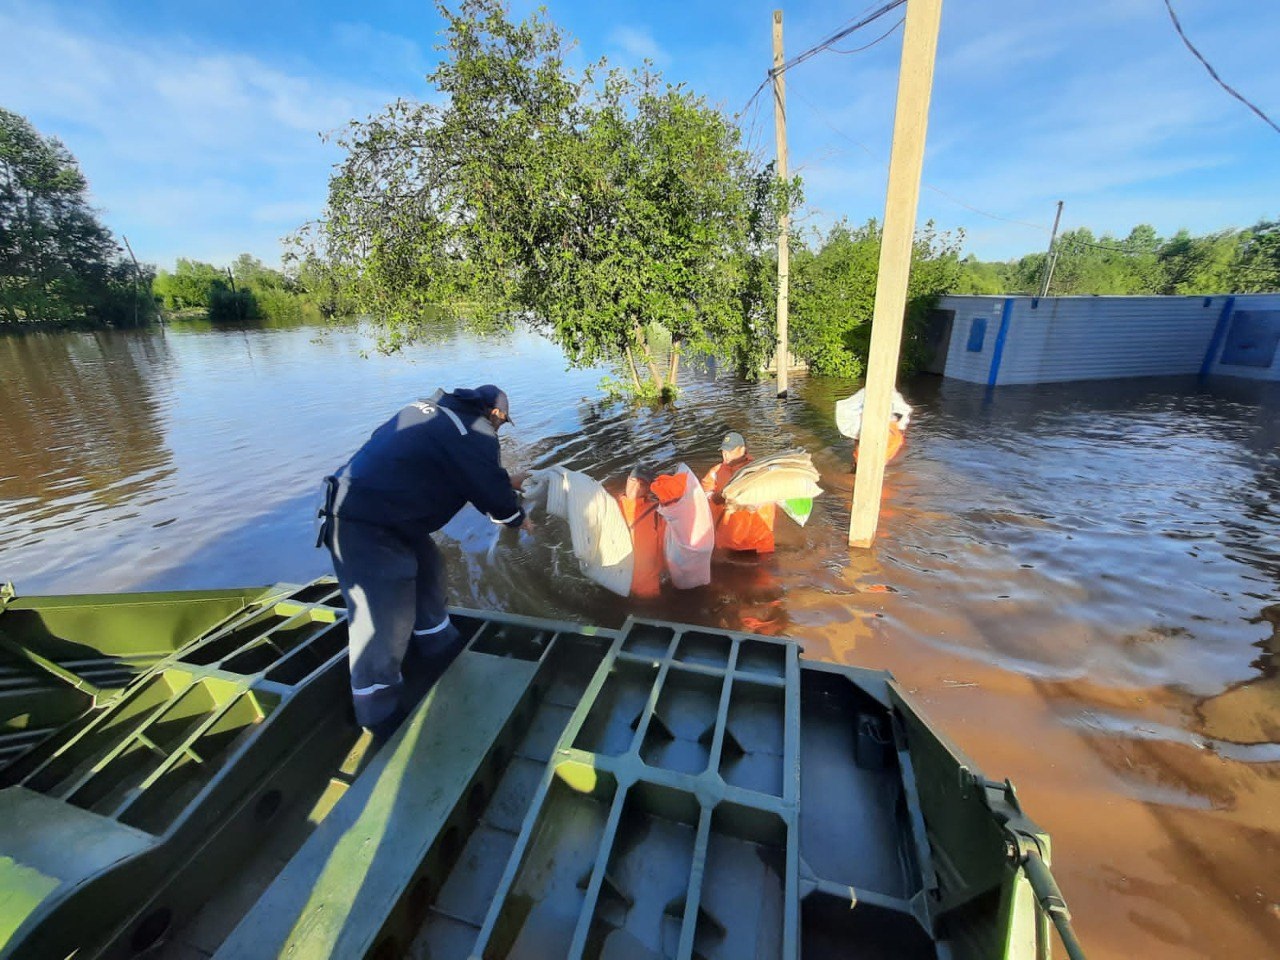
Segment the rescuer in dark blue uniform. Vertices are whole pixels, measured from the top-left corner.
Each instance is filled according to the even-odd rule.
[[[462,640],[446,612],[443,560],[431,536],[470,502],[497,524],[531,530],[515,489],[523,477],[512,479],[501,465],[497,430],[510,420],[507,394],[494,385],[458,390],[411,403],[383,424],[334,476],[328,477],[321,542],[329,548],[348,612],[350,669],[355,716],[360,725],[384,737],[404,718],[402,663],[411,640],[427,669],[437,676],[459,651]]]

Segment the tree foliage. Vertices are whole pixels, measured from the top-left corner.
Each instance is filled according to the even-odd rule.
[[[215,285],[226,281],[226,274],[214,265],[183,258],[177,260],[173,273],[163,270],[158,271],[153,286],[153,292],[161,301],[164,307],[170,310],[182,310],[196,308],[208,308],[211,291]]]
[[[1057,255],[1050,291],[1053,295],[1199,295],[1280,291],[1280,222],[1263,220],[1248,229],[1230,229],[1195,237],[1184,229],[1168,238],[1161,238],[1151,225],[1137,225],[1126,237],[1096,236],[1087,227],[1062,233],[1055,244]],[[1035,253],[1004,263],[962,262],[963,270],[956,293],[1038,293],[1044,272],[1046,253]]]
[[[566,39],[540,13],[514,24],[498,0],[464,0],[456,12],[440,6],[448,26],[444,57],[430,79],[441,95],[436,103],[395,102],[376,118],[352,125],[340,142],[347,155],[331,180],[325,220],[299,236],[299,256],[326,263],[344,295],[383,323],[388,346],[417,334],[434,308],[448,307],[482,329],[496,329],[524,319],[556,341],[575,365],[618,362],[634,387],[664,393],[673,390],[682,351],[718,356],[746,369],[768,349],[761,256],[774,228],[777,189],[771,171],[743,149],[735,122],[684,88],[667,84],[649,69],[627,73],[598,62],[579,74],[565,64]],[[661,357],[650,333],[656,326],[670,336],[671,348]]]
[[[236,323],[253,322],[271,325],[295,325],[318,319],[325,314],[320,295],[307,288],[307,279],[297,272],[289,274],[270,268],[248,253],[243,253],[225,270],[208,263],[179,258],[173,272],[159,271],[153,287],[154,293],[166,309],[177,311],[202,309],[210,321],[217,323]],[[336,306],[328,315],[339,312]]]
[[[150,274],[140,276],[132,263],[122,258],[111,234],[98,220],[88,201],[88,184],[71,153],[55,138],[42,136],[24,117],[0,108],[0,322],[12,325],[32,323],[82,323],[122,326],[145,322],[155,313],[149,293]]]
[[[791,311],[794,318],[790,331],[791,349],[817,373],[860,376],[868,353],[882,235],[880,223],[872,219],[858,228],[841,221],[822,238],[816,248],[799,244],[792,263]],[[908,288],[907,321],[902,358],[907,368],[917,363],[916,334],[927,313],[940,295],[953,291],[963,271],[958,256],[963,234],[937,231],[931,220],[915,237]]]

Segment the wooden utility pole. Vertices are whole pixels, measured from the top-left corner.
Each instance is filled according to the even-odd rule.
[[[881,249],[878,272],[859,451],[849,535],[850,545],[869,548],[874,540],[880,512],[892,397],[897,373],[927,125],[942,0],[907,0],[903,43]]]
[[[777,396],[786,397],[788,390],[789,356],[788,329],[789,297],[789,204],[782,211],[778,244],[777,341],[775,359],[777,370]],[[776,9],[773,13],[772,39],[773,43],[773,77],[775,125],[777,156],[776,174],[785,185],[788,177],[783,36],[783,12]]]
[[[1047,296],[1057,257],[1055,244],[1064,202],[1060,200],[1057,204],[1057,209],[1046,259],[1043,281],[1038,296],[1043,298]]]

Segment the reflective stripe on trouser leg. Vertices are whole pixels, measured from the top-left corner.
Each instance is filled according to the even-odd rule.
[[[345,523],[337,517],[332,525],[330,544],[336,573],[347,607],[351,685],[356,720],[362,727],[372,727],[391,717],[399,708],[402,689],[401,667],[415,615],[415,581],[416,563],[412,552],[393,532],[369,524]]]
[[[458,634],[449,617],[445,603],[445,590],[446,582],[443,558],[432,538],[428,537],[417,545],[416,556],[417,562],[415,622],[413,632],[413,644],[419,653],[428,656],[450,649],[456,642]]]

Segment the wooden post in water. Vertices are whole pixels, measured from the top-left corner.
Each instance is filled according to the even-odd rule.
[[[778,397],[786,397],[788,390],[789,358],[788,327],[789,299],[789,208],[785,206],[780,221],[778,245],[777,340],[775,355]],[[788,162],[786,128],[785,83],[783,40],[783,12],[776,9],[773,13],[773,80],[777,158],[776,174],[785,184],[788,174]]]
[[[880,512],[892,398],[898,367],[908,282],[942,0],[907,0],[906,14],[884,222],[868,362],[868,371],[849,535],[850,545],[869,548],[874,540]]]

